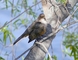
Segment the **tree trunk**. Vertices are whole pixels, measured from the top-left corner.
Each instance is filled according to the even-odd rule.
[[[47,21],[49,23],[47,27],[47,32],[43,36],[37,39],[38,41],[44,40],[42,38],[44,38],[47,37],[48,35],[52,33],[55,32],[56,29],[58,29],[59,26],[64,21],[65,18],[67,18],[69,14],[68,14],[68,11],[70,12],[72,8],[74,7],[75,4],[78,2],[78,0],[68,0],[68,2],[66,6],[67,7],[67,10],[66,9],[63,5],[61,5],[58,3],[55,2],[55,0],[52,0],[50,1],[50,0],[48,0],[46,1],[46,0],[41,0],[42,3],[42,6],[43,6],[43,11],[44,11],[45,17],[46,17]],[[42,47],[35,44],[34,44],[36,46],[30,50],[26,57],[25,57],[25,60],[43,60],[46,54],[46,53],[45,51],[43,51]],[[45,41],[42,42],[43,45],[48,49],[51,44],[52,40],[54,39],[55,36],[55,34],[47,38],[47,39],[45,39]],[[68,10],[68,11],[67,10]]]

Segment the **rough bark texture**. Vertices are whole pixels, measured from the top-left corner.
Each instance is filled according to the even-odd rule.
[[[59,5],[57,4],[56,4],[55,0],[50,0],[52,1],[48,0],[41,0],[43,8],[44,13],[46,17],[48,23],[49,23],[47,27],[47,32],[41,37],[36,40],[40,41],[42,38],[46,37],[53,32],[55,32],[56,28],[57,30],[59,26],[64,20],[64,19],[68,17],[68,13],[64,6],[62,5],[57,6]],[[42,48],[40,48],[42,47],[37,45],[32,49],[30,50],[28,54],[25,58],[25,60],[43,60],[46,54],[46,52],[44,52]],[[51,43],[55,36],[55,33],[54,35],[48,38],[44,41],[41,43],[45,45],[44,46],[48,49]],[[68,0],[68,2],[67,6],[69,13],[73,7],[78,1],[78,0]],[[34,45],[35,45],[35,44],[34,43]]]

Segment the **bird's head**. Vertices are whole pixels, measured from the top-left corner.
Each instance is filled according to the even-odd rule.
[[[45,20],[45,15],[43,13],[39,15],[38,20],[41,20],[43,17]]]
[[[44,24],[47,24],[47,22],[44,14],[40,14],[38,18],[38,21]]]

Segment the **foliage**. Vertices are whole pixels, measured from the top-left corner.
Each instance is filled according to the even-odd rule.
[[[2,10],[9,10],[11,14],[11,17],[13,17],[14,18],[8,21],[8,22],[5,22],[5,24],[2,27],[0,27],[0,36],[3,36],[0,38],[0,43],[2,44],[0,46],[3,46],[0,48],[1,49],[0,54],[1,54],[1,52],[4,52],[4,51],[1,51],[5,49],[7,53],[8,54],[7,57],[9,57],[9,53],[10,53],[10,51],[8,52],[6,48],[8,42],[7,41],[10,41],[10,43],[14,43],[12,41],[15,40],[15,37],[14,38],[13,31],[17,30],[18,28],[23,26],[23,27],[27,27],[33,21],[33,19],[35,20],[37,16],[37,14],[36,14],[36,10],[33,10],[36,9],[36,7],[34,9],[31,8],[34,7],[36,2],[37,3],[37,0],[34,0],[32,2],[33,3],[33,6],[30,5],[28,2],[28,0],[23,0],[21,1],[21,0],[0,0],[0,5],[1,5],[0,9],[2,9]],[[0,57],[0,60],[5,60],[2,57]],[[11,53],[13,55],[12,50]],[[12,27],[13,29],[9,28]],[[23,57],[22,60],[23,60]],[[20,17],[18,18],[18,17]],[[12,23],[10,24],[10,23]],[[38,10],[37,10],[38,11]],[[9,44],[8,44],[9,45]],[[10,47],[11,48],[11,47]],[[11,50],[11,49],[10,50]],[[5,55],[5,54],[4,54]]]
[[[29,16],[29,17],[26,17],[24,15],[26,15],[26,14],[23,15],[14,21],[12,24],[12,26],[14,29],[15,30],[18,29],[20,26],[24,26],[27,27],[27,25],[30,23],[29,20],[30,18],[29,18],[31,16],[35,19],[36,17],[35,11],[32,10],[32,8],[28,5],[28,1],[27,0],[20,1],[20,0],[14,1],[15,0],[11,1],[11,0],[3,0],[3,1],[0,1],[5,6],[0,9],[11,9],[11,14],[12,16],[15,17],[16,15],[18,15],[16,18],[22,14],[19,14],[20,12],[22,12],[21,9],[23,10],[25,9],[25,10],[28,9],[28,11],[23,11],[27,13],[27,16]],[[3,34],[3,39],[0,40],[6,45],[6,41],[7,41],[7,39],[9,38],[10,42],[12,43],[12,39],[14,38],[15,39],[14,35],[12,34],[12,32],[10,31],[10,28],[9,28],[10,27],[10,24],[8,22],[3,25],[7,25],[3,27],[2,29],[0,29],[0,33],[2,33]],[[32,1],[35,3],[37,2],[37,0]],[[16,3],[15,2],[16,2]],[[18,15],[19,14],[19,15]],[[12,21],[11,21],[12,22]]]
[[[2,40],[4,44],[5,46],[6,44],[7,38],[9,38],[9,39],[12,44],[12,38],[15,38],[11,31],[8,29],[8,26],[3,27],[1,30],[0,28],[0,32],[2,32],[3,36],[3,40]]]
[[[53,60],[57,60],[57,58],[54,54],[52,57]],[[48,57],[43,60],[50,60],[49,54]]]
[[[4,58],[0,56],[0,60],[6,60]]]
[[[18,19],[15,21],[13,23],[14,30],[18,29],[20,26],[24,26],[27,27],[28,21],[27,17],[26,19],[24,19],[22,18],[23,19],[19,18],[21,19]]]
[[[68,0],[55,0],[58,2],[63,3],[61,4],[66,5],[67,1]]]
[[[69,55],[69,56],[73,56],[74,58],[74,60],[78,60],[78,34],[74,33],[71,33],[67,32],[65,38],[64,43],[63,41],[63,45],[67,48],[65,49],[69,49],[70,51],[69,53],[69,51],[65,53]]]
[[[20,27],[21,25],[27,26],[29,24],[29,20],[30,18],[29,18],[30,16],[33,16],[31,17],[32,20],[32,17],[35,19],[37,17],[36,12],[32,8],[30,5],[28,5],[28,1],[27,0],[22,0],[21,2],[20,0],[16,0],[15,2],[14,0],[11,1],[11,0],[4,0],[0,2],[4,5],[1,9],[8,9],[11,10],[11,16],[14,17],[16,16],[18,17],[23,14],[23,16],[22,17],[23,19],[17,19],[15,18],[16,20],[13,25],[15,29],[16,28],[19,27],[19,24],[20,24]],[[35,4],[37,2],[37,0],[33,0],[33,4]],[[26,12],[26,14],[23,14],[24,12]],[[20,23],[19,23],[19,20],[20,20]],[[24,12],[22,12],[24,10]],[[28,23],[26,24],[26,23]],[[22,13],[21,13],[22,12]],[[21,13],[21,14],[20,13]],[[19,15],[18,14],[19,14]],[[18,15],[18,16],[17,15]],[[29,17],[28,17],[29,16]]]

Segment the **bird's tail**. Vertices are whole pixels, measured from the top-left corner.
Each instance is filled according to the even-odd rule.
[[[20,39],[21,41],[22,36],[21,35],[18,39],[17,37],[17,41],[16,39],[15,42],[12,44],[15,45]]]
[[[14,45],[20,40],[24,37],[28,36],[28,33],[24,32],[21,36],[17,38],[17,40],[12,44]]]

